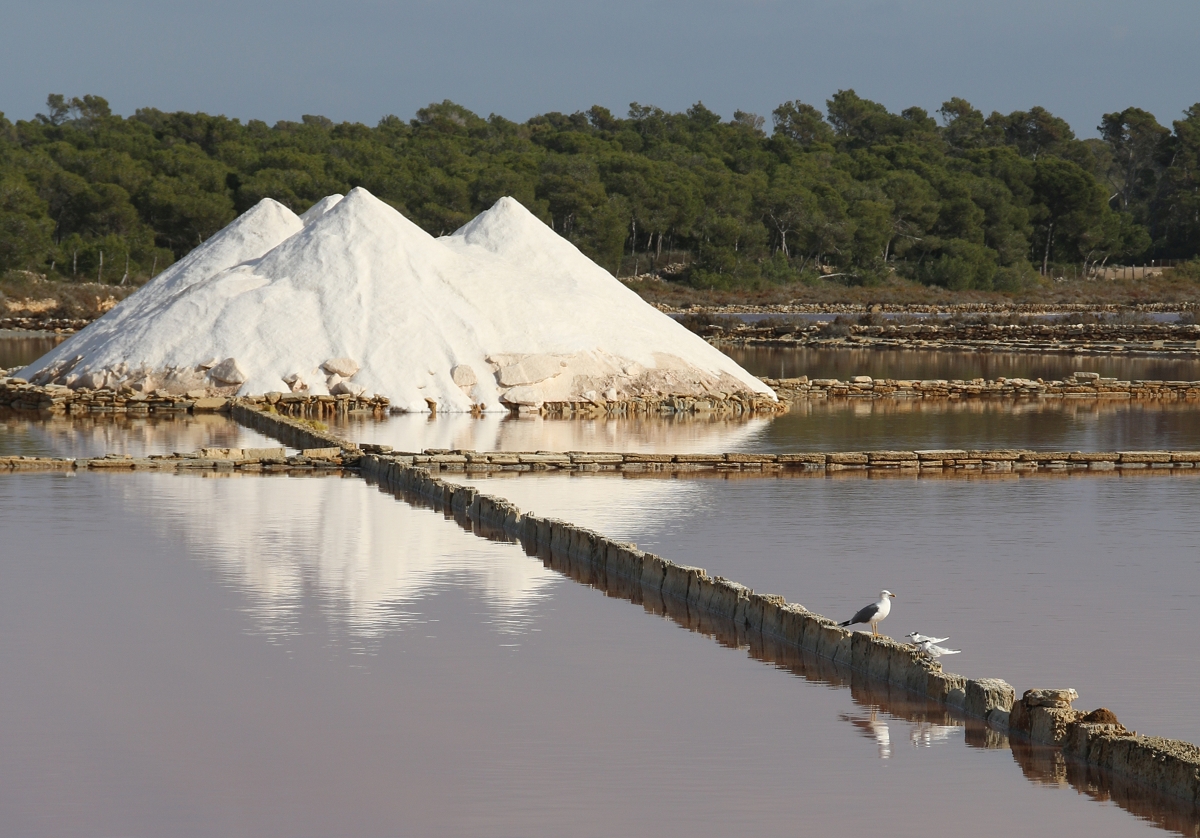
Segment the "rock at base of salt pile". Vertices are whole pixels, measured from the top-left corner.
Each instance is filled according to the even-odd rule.
[[[564,363],[558,358],[548,355],[530,355],[517,362],[501,368],[496,375],[500,386],[513,386],[537,383],[558,375],[563,372]]]
[[[322,365],[322,369],[327,373],[345,378],[353,377],[360,369],[360,365],[352,359],[344,357],[341,357],[328,360]]]
[[[242,385],[247,379],[245,372],[241,369],[234,358],[230,357],[221,362],[210,370],[209,374],[214,381],[227,386]]]
[[[467,388],[476,384],[478,379],[472,367],[466,364],[460,364],[453,367],[451,371],[451,378],[456,385],[463,388]]]
[[[350,395],[356,397],[362,396],[366,390],[365,386],[356,385],[344,380],[340,380],[330,388],[330,395]]]

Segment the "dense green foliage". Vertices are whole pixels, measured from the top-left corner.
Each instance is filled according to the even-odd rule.
[[[1200,251],[1200,103],[1168,130],[1136,107],[1103,116],[1100,139],[1078,140],[1065,122],[1042,109],[986,116],[959,98],[945,103],[936,119],[917,107],[895,113],[846,89],[829,99],[825,114],[799,101],[775,109],[771,133],[757,115],[739,112],[728,122],[699,104],[680,114],[634,104],[623,119],[600,107],[569,115],[549,113],[518,124],[494,115],[485,119],[451,102],[428,106],[409,122],[388,115],[373,128],[314,116],[275,124],[145,108],[127,119],[112,114],[103,98],[49,96],[46,114],[13,124],[0,114],[0,270],[22,268],[108,282],[147,276],[178,258],[265,196],[301,211],[324,195],[363,185],[434,235],[450,232],[502,196],[511,194],[607,268],[622,275],[654,268],[701,287],[725,287],[829,278],[871,284],[893,273],[956,289],[1014,289],[1055,263],[1091,264],[1158,257],[1188,258]]]

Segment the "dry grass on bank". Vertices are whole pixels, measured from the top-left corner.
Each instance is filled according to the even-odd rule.
[[[11,271],[0,277],[0,319],[15,318],[56,319],[93,319],[109,310],[138,289],[135,285],[122,286],[49,280],[42,275],[24,271]]]

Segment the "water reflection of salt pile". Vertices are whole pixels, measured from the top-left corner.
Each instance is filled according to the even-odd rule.
[[[136,457],[184,451],[193,451],[203,447],[277,447],[279,443],[255,431],[242,427],[224,415],[206,414],[171,416],[112,414],[73,416],[32,415],[24,412],[0,415],[0,453],[77,457],[97,457],[109,454],[125,454]]]
[[[438,516],[397,502],[359,480],[260,478],[209,479],[166,477],[149,500],[131,487],[125,491],[130,502],[153,505],[153,516],[181,534],[193,554],[200,555],[251,601],[249,610],[269,633],[290,633],[307,596],[313,598],[357,635],[373,635],[423,619],[418,602],[457,586],[483,598],[497,631],[524,631],[530,623],[532,606],[548,594],[548,589],[561,577],[509,546],[472,539],[464,546],[462,534]]]
[[[349,437],[358,441],[389,445],[400,451],[419,451],[432,448],[491,451],[573,450],[690,453],[713,453],[750,449],[763,436],[772,421],[768,418],[686,417],[669,417],[580,420],[544,419],[538,416],[518,419],[489,414],[478,418],[461,414],[436,415],[392,415],[382,422],[371,419],[352,420],[342,426]]]

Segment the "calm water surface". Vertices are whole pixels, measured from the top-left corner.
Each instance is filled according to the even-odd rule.
[[[1054,450],[1200,449],[1200,403],[1138,403],[1085,400],[1045,400],[1014,403],[982,400],[956,401],[818,400],[795,403],[790,412],[774,418],[722,419],[699,417],[630,420],[520,419],[492,415],[476,418],[466,415],[394,415],[382,420],[352,418],[336,428],[354,440],[390,445],[400,451],[419,451],[429,448],[488,450],[566,450],[719,453],[727,451],[775,452],[955,448],[1019,448]]]
[[[50,336],[38,333],[34,334],[0,330],[0,369],[8,369],[14,367],[27,365],[51,350],[66,338],[59,336]]]
[[[823,349],[795,348],[734,348],[724,347],[723,351],[754,375],[779,378],[799,377],[844,379],[858,375],[868,375],[874,378],[969,380],[975,378],[1018,378],[1060,380],[1077,371],[1094,372],[1121,380],[1200,380],[1200,358],[1182,359],[1057,354],[960,352],[925,350]]]
[[[255,431],[246,428],[220,414],[177,415],[152,415],[102,414],[74,417],[43,415],[26,411],[12,411],[0,408],[0,456],[98,457],[108,454],[126,454],[136,457],[194,451],[202,447],[280,447],[278,442]]]
[[[833,677],[799,677],[561,576],[512,545],[481,540],[431,512],[407,506],[357,479],[84,474],[0,476],[0,668],[0,834],[25,836],[650,835],[843,833],[930,836],[1019,832],[1105,836],[1150,834],[1154,827],[1110,802],[1096,802],[1011,750],[968,731],[952,718],[903,711]],[[609,530],[662,532],[674,515],[658,501],[640,506],[622,489],[668,485],[593,480],[623,505],[620,518],[599,518]],[[848,550],[820,526],[787,548],[846,562]],[[883,536],[902,522],[867,515],[870,504],[852,503],[846,522],[862,535]],[[809,602],[854,605],[880,574],[864,565],[844,594],[830,590]],[[918,567],[894,585],[910,601],[949,595]],[[771,548],[752,516],[723,540],[748,554]],[[964,669],[984,668],[978,639],[955,626],[956,639],[973,652]],[[762,581],[773,572],[769,563],[735,565]],[[511,488],[552,488],[551,482],[511,481]],[[837,512],[832,498],[807,516]],[[720,534],[696,516],[695,533]]]
[[[912,631],[950,638],[949,646],[964,652],[943,662],[948,670],[976,677],[1003,677],[1018,689],[1072,687],[1080,692],[1079,708],[1109,707],[1132,730],[1200,742],[1200,720],[1193,703],[1200,680],[1200,648],[1195,641],[1194,619],[1200,600],[1200,476],[1112,476],[951,479],[781,478],[701,479],[541,476],[476,479],[482,490],[507,497],[524,510],[564,519],[637,544],[682,564],[699,566],[763,592],[777,593],[831,618],[846,619],[884,588],[898,594],[883,630],[897,639]]]

